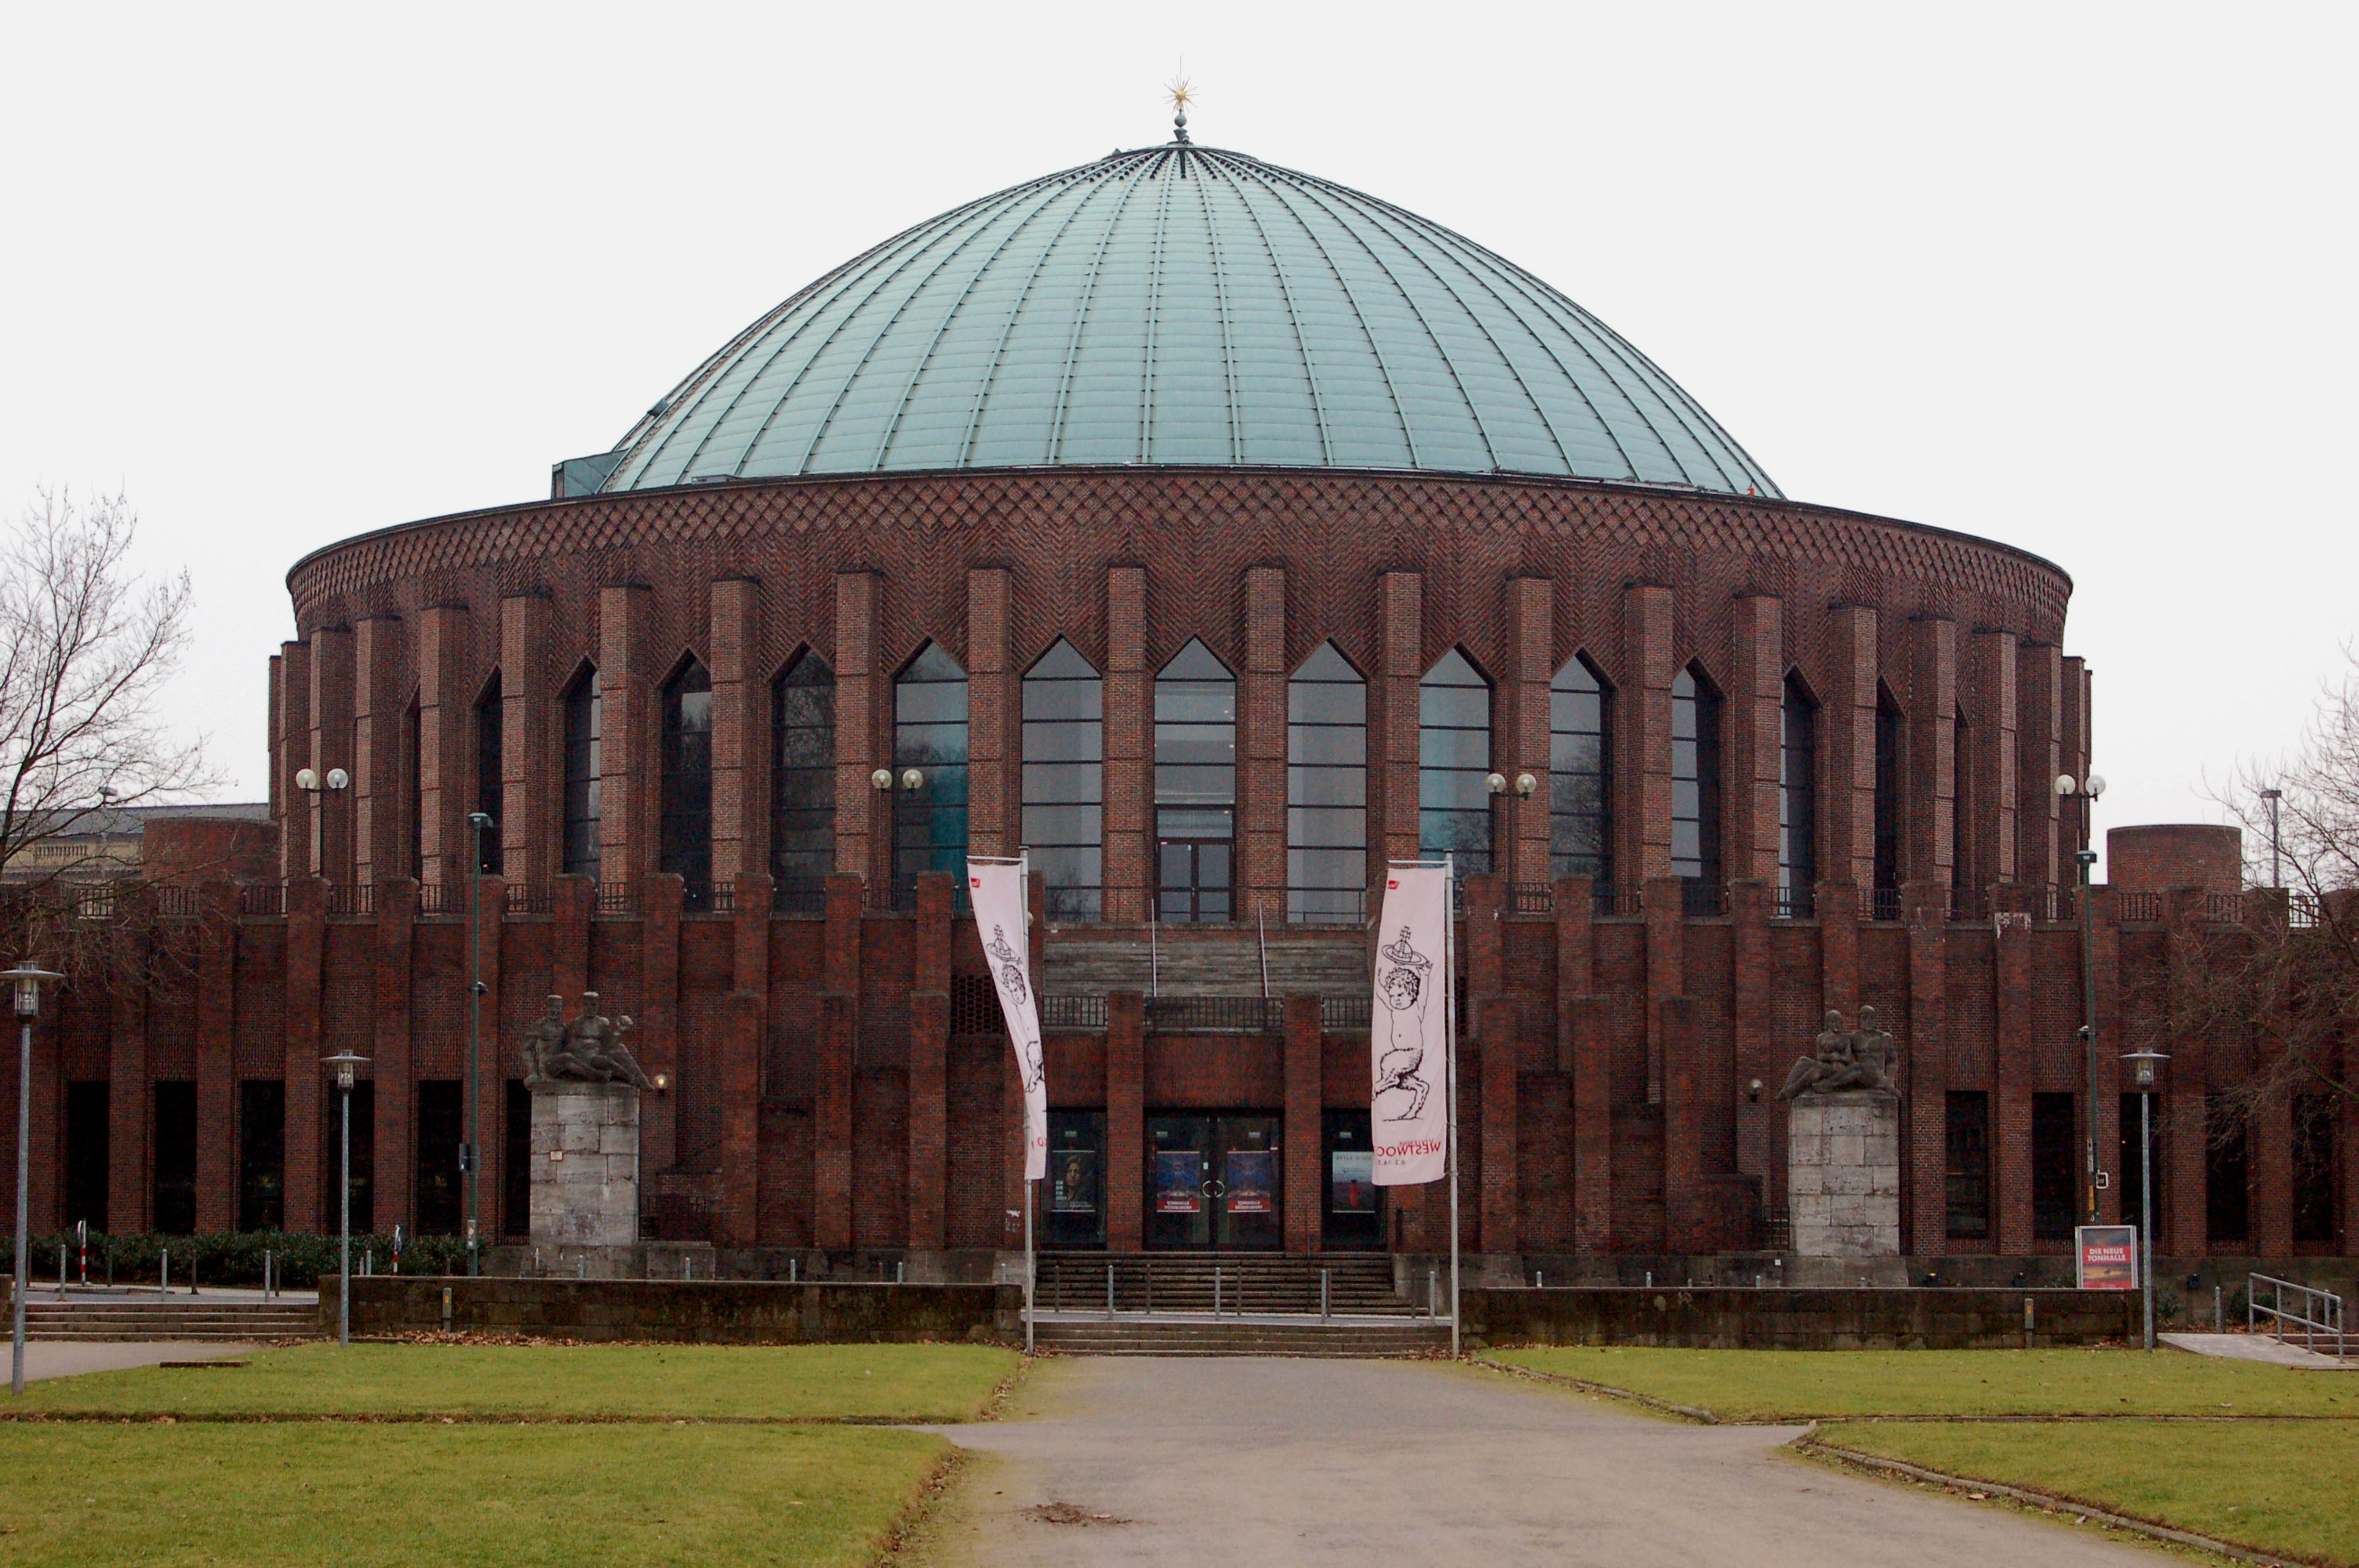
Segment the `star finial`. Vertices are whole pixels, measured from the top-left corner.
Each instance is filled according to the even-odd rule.
[[[1186,110],[1193,98],[1193,89],[1182,73],[1166,85],[1166,92],[1174,109],[1175,142],[1185,145],[1189,142]]]

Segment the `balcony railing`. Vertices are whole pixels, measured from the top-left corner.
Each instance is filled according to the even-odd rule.
[[[773,914],[794,915],[822,915],[826,909],[826,883],[822,878],[779,878],[773,884],[771,905]]]
[[[2166,918],[2165,899],[2159,893],[2116,892],[2114,895],[2114,909],[2115,919],[2123,923],[2158,923]]]
[[[596,886],[595,914],[606,917],[633,917],[638,914],[637,890],[636,884],[625,882],[602,882]]]
[[[1108,999],[1103,995],[1044,995],[1039,999],[1041,1025],[1044,1029],[1102,1030],[1108,1025]]]
[[[1321,1027],[1326,1030],[1364,1030],[1372,1027],[1372,997],[1366,994],[1352,995],[1323,995],[1321,1000]]]
[[[1872,886],[1860,890],[1860,919],[1872,923],[1893,923],[1902,919],[1902,891],[1897,887]]]
[[[238,913],[243,915],[283,918],[287,910],[286,888],[280,883],[254,883],[240,886],[238,895]],[[167,888],[159,891],[172,907],[166,908],[165,913],[191,916],[201,914],[201,890],[194,888]]]
[[[1592,884],[1593,918],[1632,918],[1644,914],[1642,891],[1636,885],[1600,881]]]
[[[1816,914],[1815,891],[1811,886],[1779,887],[1774,890],[1770,916],[1777,920],[1792,921],[1812,919]]]
[[[1277,1033],[1282,1027],[1282,1004],[1276,999],[1257,997],[1185,996],[1178,997],[1149,997],[1145,1005],[1147,1028],[1165,1033]]]
[[[1510,885],[1508,905],[1510,914],[1528,915],[1549,915],[1554,913],[1554,888],[1550,883],[1518,883]]]
[[[506,885],[505,896],[506,912],[510,914],[545,915],[552,913],[553,903],[551,886],[546,883],[514,882]]]

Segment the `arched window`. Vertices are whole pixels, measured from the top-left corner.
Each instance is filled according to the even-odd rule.
[[[1671,864],[1672,873],[1696,882],[1716,884],[1722,881],[1721,841],[1721,734],[1719,694],[1692,668],[1680,669],[1671,685],[1672,785]]]
[[[835,677],[821,655],[807,650],[773,685],[770,868],[774,881],[774,907],[806,914],[824,907],[824,878],[832,868],[835,797]]]
[[[702,907],[709,902],[712,878],[712,684],[706,666],[693,658],[661,690],[659,870],[683,878],[687,907]]]
[[[1611,793],[1610,699],[1604,682],[1583,658],[1575,656],[1555,675],[1550,692],[1550,867],[1551,876],[1586,875],[1600,883],[1613,881]]]
[[[504,822],[504,720],[500,675],[495,670],[475,708],[475,809],[491,818],[494,826],[481,835],[480,871],[487,875],[498,875],[503,868],[500,825]]]
[[[1364,680],[1331,643],[1321,643],[1288,682],[1288,919],[1295,922],[1356,924],[1365,919],[1366,868],[1366,695]]]
[[[598,671],[592,665],[579,675],[563,697],[564,736],[563,872],[595,879],[600,875],[601,752],[602,702]]]
[[[1022,687],[1022,737],[1023,839],[1035,867],[1043,873],[1048,914],[1052,920],[1093,921],[1101,917],[1103,900],[1103,681],[1097,669],[1061,636],[1024,677]]]
[[[950,871],[962,890],[969,827],[969,693],[967,674],[939,643],[929,642],[901,673],[895,686],[894,768],[895,772],[894,871],[896,906],[914,907],[917,876],[925,871]],[[909,789],[903,782],[913,768],[922,776],[919,788]]]
[[[1900,847],[1902,715],[1887,692],[1879,688],[1875,724],[1875,750],[1873,806],[1872,885],[1881,890],[1899,887]]]
[[[1155,690],[1155,773],[1158,918],[1175,922],[1225,922],[1234,919],[1234,849],[1236,794],[1234,676],[1199,641],[1193,639],[1157,676]]]
[[[1784,687],[1781,720],[1778,862],[1777,874],[1778,907],[1781,913],[1797,915],[1809,912],[1818,875],[1816,858],[1816,706],[1796,678],[1788,676]]]
[[[1420,681],[1419,792],[1420,856],[1432,860],[1451,853],[1459,874],[1489,872],[1493,864],[1493,815],[1486,778],[1491,769],[1491,689],[1489,684],[1459,650],[1451,649]]]

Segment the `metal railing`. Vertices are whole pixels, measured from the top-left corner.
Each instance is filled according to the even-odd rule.
[[[1899,887],[1871,886],[1860,889],[1860,919],[1872,923],[1895,923],[1902,919],[1902,895]]]
[[[1147,999],[1145,1008],[1147,1028],[1160,1033],[1277,1033],[1282,1029],[1282,1003],[1277,999],[1254,997],[1195,996],[1158,996]]]
[[[1508,905],[1510,914],[1529,915],[1549,915],[1554,913],[1554,888],[1549,883],[1516,883],[1510,885]]]
[[[1044,995],[1039,998],[1040,1022],[1044,1029],[1101,1030],[1108,1027],[1108,999],[1103,995]]]
[[[1636,885],[1609,882],[1594,882],[1592,889],[1593,918],[1636,918],[1643,914],[1642,891]]]
[[[2242,925],[2247,916],[2247,900],[2243,893],[2229,894],[2211,893],[2205,895],[2201,919],[2210,924]]]
[[[2161,894],[2151,892],[2116,892],[2114,895],[2114,911],[2116,923],[2158,923],[2165,918],[2165,902]]]
[[[547,883],[515,882],[506,884],[505,894],[505,909],[507,914],[543,915],[552,913],[553,900],[551,886]]]
[[[1790,921],[1814,918],[1816,914],[1815,890],[1808,885],[1775,888],[1771,910],[1771,919]]]
[[[2319,1336],[2331,1336],[2334,1345],[2333,1355],[2341,1359],[2345,1354],[2343,1299],[2338,1294],[2259,1273],[2250,1273],[2247,1287],[2248,1332],[2258,1333],[2258,1320],[2264,1314],[2273,1318],[2275,1337],[2281,1343],[2289,1343],[2288,1328],[2300,1329],[2305,1347],[2316,1353]],[[2271,1301],[2265,1304],[2260,1299],[2264,1286],[2271,1292]],[[2289,1292],[2299,1304],[2289,1311],[2285,1303]]]
[[[625,882],[601,882],[596,888],[595,914],[602,916],[630,917],[638,914],[636,884]]]
[[[468,895],[466,884],[462,881],[457,884],[439,883],[421,883],[419,889],[418,913],[421,916],[462,916],[466,913]]]
[[[824,914],[826,907],[826,883],[822,878],[795,879],[780,878],[774,881],[771,904],[774,914],[803,915]]]
[[[237,912],[243,915],[284,917],[287,911],[287,897],[284,883],[253,883],[239,887]],[[168,915],[194,916],[201,913],[201,890],[194,888],[168,888],[159,891],[163,896],[159,903],[160,911]]]
[[[1328,1030],[1364,1030],[1372,1027],[1372,996],[1364,995],[1327,995],[1321,998],[1321,1028]]]

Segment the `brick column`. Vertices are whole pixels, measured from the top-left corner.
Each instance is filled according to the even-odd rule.
[[[813,1240],[821,1249],[842,1249],[852,1245],[853,1063],[858,1027],[858,998],[863,889],[859,877],[839,872],[827,878],[824,966],[813,1100]]]
[[[1778,1164],[1768,1130],[1775,1123],[1776,1102],[1771,1098],[1783,1078],[1786,1064],[1778,1058],[1788,1043],[1774,1036],[1772,1007],[1776,986],[1769,930],[1774,888],[1770,881],[1756,880],[1734,883],[1730,891],[1732,923],[1731,998],[1734,1112],[1736,1130],[1735,1168],[1741,1173],[1759,1179],[1764,1205],[1773,1202]],[[1748,1093],[1747,1085],[1757,1078],[1765,1085],[1757,1098]]]
[[[1903,1250],[1915,1255],[1935,1255],[1946,1249],[1946,1095],[1948,1081],[1947,924],[1943,911],[1946,883],[1913,883],[1903,892],[1908,947],[1908,1009],[1903,1088],[1908,1116],[1908,1146]]]
[[[1671,772],[1670,686],[1676,671],[1672,648],[1674,602],[1671,589],[1658,585],[1632,583],[1624,598],[1624,682],[1614,694],[1614,732],[1615,875],[1622,883],[1639,884],[1670,874]]]
[[[1878,704],[1878,617],[1873,607],[1847,603],[1830,610],[1829,643],[1830,675],[1821,710],[1821,741],[1827,752],[1821,807],[1822,878],[1861,887],[1874,885],[1875,729]]]
[[[397,1222],[414,1232],[414,1082],[416,1078],[411,1025],[414,950],[419,884],[407,879],[380,883],[375,938],[375,1013],[369,1076],[374,1080],[374,1223],[382,1233]]]
[[[1839,881],[1821,881],[1815,892],[1820,933],[1821,979],[1821,1008],[1842,1011],[1849,1022],[1858,1007],[1859,975],[1858,930],[1860,905],[1858,887]]]
[[[1380,665],[1372,697],[1371,815],[1377,864],[1370,868],[1375,885],[1381,889],[1384,860],[1414,860],[1419,854],[1419,776],[1422,637],[1420,575],[1395,570],[1380,577],[1378,592]]]
[[[1287,629],[1286,575],[1282,567],[1251,567],[1246,572],[1245,663],[1239,687],[1240,812],[1238,917],[1250,919],[1257,900],[1283,917],[1287,907]]]
[[[2208,1251],[2207,1173],[2207,1096],[2209,1044],[2203,1032],[2173,1033],[2165,1047],[2173,1059],[2161,1066],[2158,1112],[2164,1114],[2158,1141],[2158,1251],[2165,1256],[2201,1257]],[[2167,896],[2166,969],[2173,1015],[2179,1015],[2188,986],[2198,983],[2205,959],[2198,924],[2203,899],[2198,889],[2180,889]],[[2345,1235],[2359,1235],[2359,1226],[2349,1226]]]
[[[1670,997],[1686,994],[1683,946],[1684,919],[1683,881],[1679,878],[1667,875],[1651,878],[1643,886],[1646,957],[1647,1104],[1662,1104],[1664,1066],[1668,1044],[1663,1033],[1662,1003]]]
[[[1705,1250],[1700,1235],[1702,1151],[1698,1057],[1697,1007],[1692,998],[1677,996],[1661,998],[1653,1011],[1659,1014],[1658,1032],[1665,1044],[1666,1066],[1663,1074],[1665,1249],[1675,1253]]]
[[[273,717],[271,795],[280,830],[280,874],[284,879],[310,873],[314,797],[296,786],[295,775],[310,764],[310,647],[304,642],[287,642],[272,661],[273,684],[270,706]]]
[[[679,1010],[680,927],[684,883],[677,873],[649,873],[640,881],[640,1010],[632,1041],[647,1075],[668,1074],[672,1092],[643,1098],[641,1110],[642,1174],[677,1168],[678,1120],[680,1091]]]
[[[195,1047],[197,1095],[196,1229],[201,1233],[235,1229],[237,1122],[234,1047],[237,891],[230,882],[206,882],[200,892],[204,913],[197,938]]]
[[[1575,876],[1554,879],[1552,902],[1555,950],[1555,988],[1557,999],[1557,1070],[1571,1075],[1574,1046],[1575,1000],[1591,990],[1593,902],[1592,879]]]
[[[2017,642],[2013,633],[1995,629],[1976,629],[1968,635],[1962,682],[1969,722],[1968,796],[1973,817],[1966,831],[1971,852],[1966,885],[1980,887],[2011,885],[2016,881],[2017,698],[2016,662]]]
[[[352,770],[353,761],[352,734],[353,634],[346,628],[321,628],[312,634],[310,765],[324,779],[332,769]],[[341,883],[353,881],[353,797],[350,790],[322,794],[312,819],[310,870]]]
[[[1516,998],[1495,995],[1484,999],[1480,1008],[1480,1177],[1475,1206],[1480,1225],[1480,1250],[1490,1253],[1514,1253],[1520,1250],[1520,1175],[1518,1168],[1519,1076],[1521,1063],[1521,1011]]]
[[[2112,888],[2101,886],[2093,889],[2092,956],[2096,982],[2096,1104],[2084,1108],[2084,1119],[2078,1124],[2082,1137],[2094,1125],[2099,1169],[2109,1173],[2109,1187],[2100,1195],[2101,1223],[2120,1224],[2125,1195],[2120,1154],[2120,1093],[2124,1077],[2120,1054],[2127,1047],[2120,1002],[2120,932]],[[2076,1036],[2072,1043],[2082,1067],[2075,1079],[2079,1098],[2087,1099],[2085,1053]],[[2085,1165],[2085,1155],[2075,1162]]]
[[[325,1091],[324,975],[327,884],[313,878],[288,884],[283,1014],[285,1106],[285,1222],[287,1229],[332,1228],[336,1217],[322,1179],[323,1096]]]
[[[1325,1195],[1322,1178],[1322,1029],[1321,999],[1316,995],[1289,995],[1283,999],[1284,1054],[1284,1123],[1282,1162],[1284,1248],[1291,1254],[1321,1250]]]
[[[756,1245],[760,1207],[759,1119],[769,993],[769,926],[773,881],[766,871],[753,871],[736,878],[733,936],[733,990],[723,1015],[722,1130],[723,1234],[728,1245]]]
[[[506,1158],[506,1084],[509,1074],[502,1031],[506,892],[508,884],[505,877],[486,875],[480,881],[480,976],[485,989],[480,1000],[480,1054],[478,1058],[476,1122],[472,1133],[480,1164],[477,1179],[480,1246],[497,1245],[502,1237],[503,1173]]]
[[[1593,994],[1572,998],[1574,1020],[1571,1073],[1572,1077],[1575,1247],[1579,1253],[1603,1253],[1613,1249],[1611,1043],[1607,1025],[1608,997]]]
[[[1014,727],[1020,722],[1015,672],[1010,667],[1010,573],[1003,568],[973,568],[967,573],[967,643],[970,692],[969,745],[970,760],[969,844],[974,854],[1013,855],[1020,831],[1020,793],[1012,775],[1021,746]]]
[[[471,616],[463,605],[439,605],[427,608],[419,616],[417,652],[419,670],[419,838],[421,881],[431,883],[456,884],[466,873],[470,837],[465,827],[473,763],[471,741],[472,694],[467,678]],[[613,797],[610,790],[603,807],[611,814]],[[382,1124],[384,1098],[379,1089],[379,1118]],[[613,697],[608,695],[605,711],[613,713]]]
[[[545,649],[549,642],[549,600],[544,593],[526,593],[502,598],[499,624],[502,706],[502,820],[499,825],[503,871],[511,882],[545,884],[560,867],[562,719],[548,687]]]
[[[2033,1043],[2031,1037],[2031,933],[2011,928],[1995,935],[1995,1024],[1993,1106],[1994,1161],[1998,1251],[2017,1256],[2032,1251],[2031,1113],[2033,1085]]]
[[[2064,670],[2059,647],[2027,640],[2018,647],[2017,665],[2017,881],[2036,887],[2053,888],[2075,881],[2069,850],[2060,840],[2060,803],[2051,783],[2060,771]]]
[[[712,687],[712,875],[716,886],[766,869],[769,732],[766,722],[768,687],[765,673],[754,665],[761,655],[758,584],[742,578],[715,581],[711,587],[708,668]]]
[[[1908,715],[1907,796],[1922,806],[1903,813],[1902,872],[1905,881],[1924,884],[1945,895],[1952,882],[1957,847],[1953,840],[1953,794],[1958,779],[1955,752],[1959,667],[1956,623],[1946,618],[1920,615],[1909,627],[1914,656],[1911,705]]]
[[[653,865],[657,808],[654,786],[658,734],[654,723],[649,641],[653,633],[651,592],[641,586],[608,586],[600,592],[601,768],[600,879],[608,883],[638,882]]]
[[[1728,881],[1760,880],[1775,887],[1779,857],[1784,676],[1781,600],[1762,592],[1740,595],[1733,608],[1734,662],[1723,724],[1725,838],[1722,862]]]
[[[1130,923],[1145,920],[1154,881],[1150,732],[1152,704],[1151,679],[1146,668],[1146,572],[1136,565],[1108,568],[1106,670],[1103,679],[1103,838],[1104,918],[1109,922]]]
[[[876,875],[879,842],[890,836],[889,803],[872,785],[870,776],[890,752],[879,753],[881,683],[875,663],[874,637],[880,579],[871,572],[843,572],[836,577],[836,871],[857,877]]]
[[[1520,773],[1530,773],[1537,784],[1529,795],[1508,795],[1507,814],[1511,828],[1509,850],[1503,862],[1513,883],[1543,884],[1551,880],[1549,802],[1551,684],[1553,677],[1553,582],[1542,577],[1517,577],[1508,582],[1509,649],[1502,681],[1506,730],[1501,766],[1512,784]]]
[[[1109,994],[1105,1081],[1106,1119],[1105,1191],[1108,1221],[1107,1246],[1114,1252],[1136,1252],[1143,1247],[1143,1215],[1145,1173],[1143,997],[1138,992],[1118,991]]]
[[[908,1246],[935,1251],[945,1246],[947,1055],[953,880],[945,872],[928,872],[919,876],[909,1011],[910,1033],[908,1092],[907,1161]]]
[[[148,1162],[148,1112],[151,1092],[147,1025],[147,968],[150,958],[146,935],[118,926],[112,950],[114,959],[109,989],[109,1173],[107,1229],[117,1234],[152,1229],[149,1207],[153,1190]],[[290,1228],[302,1223],[289,1202]]]
[[[401,622],[393,616],[375,616],[358,621],[353,635],[354,710],[350,765],[349,813],[353,825],[353,881],[371,886],[379,876],[408,874],[404,791],[406,709],[398,689],[401,655]]]
[[[590,877],[576,875],[560,875],[552,881],[551,982],[555,992],[571,1003],[589,989],[589,947],[590,929],[596,904],[596,885]]]

